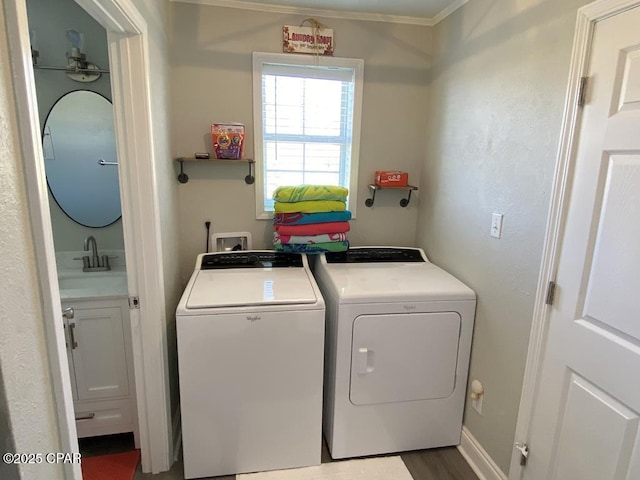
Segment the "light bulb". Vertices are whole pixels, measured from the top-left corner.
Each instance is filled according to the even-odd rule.
[[[71,48],[70,54],[68,56],[72,58],[79,58],[84,52],[84,34],[74,29],[70,29],[66,31],[67,35],[67,38],[70,44]]]

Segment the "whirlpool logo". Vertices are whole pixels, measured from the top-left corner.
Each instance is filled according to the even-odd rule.
[[[246,319],[249,321],[254,322],[260,320],[261,320],[261,316],[255,315],[253,316],[246,316]]]

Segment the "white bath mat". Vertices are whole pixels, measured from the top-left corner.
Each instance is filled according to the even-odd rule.
[[[365,459],[332,462],[310,467],[237,475],[236,480],[414,480],[399,455],[392,457],[380,457]]]

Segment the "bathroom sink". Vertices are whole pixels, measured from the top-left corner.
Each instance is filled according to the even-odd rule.
[[[96,297],[127,295],[127,285],[126,272],[122,271],[92,272],[60,272],[58,277],[61,299]]]

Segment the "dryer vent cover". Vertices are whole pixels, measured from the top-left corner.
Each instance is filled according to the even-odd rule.
[[[215,233],[211,235],[211,251],[217,252],[244,250],[252,250],[252,237],[250,232],[222,232],[220,233]]]

